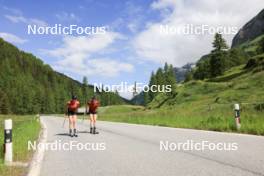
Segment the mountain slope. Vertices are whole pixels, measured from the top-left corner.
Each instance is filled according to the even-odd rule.
[[[190,70],[191,72],[191,69],[196,65],[193,63],[188,63],[183,66],[181,67],[176,67],[174,68],[174,72],[176,77],[176,81],[179,83],[185,80],[186,76],[186,75]]]
[[[235,36],[233,39],[232,43],[232,47],[235,47],[240,45],[245,42],[250,41],[256,38],[256,37],[261,35],[264,34],[264,8],[260,13],[243,26]]]
[[[79,82],[53,70],[50,66],[45,64],[33,55],[19,50],[19,49],[0,38],[0,95],[1,93],[0,102],[0,113],[11,113],[22,114],[45,113],[64,113],[66,101],[70,99],[72,94],[75,94],[80,100],[82,104],[85,102],[84,97],[84,93],[82,90],[83,85]],[[102,101],[102,105],[111,104],[121,104],[125,102],[120,96],[114,93],[108,93],[104,92],[96,94]],[[90,98],[93,94],[93,87],[89,85],[87,98]]]
[[[137,105],[144,105],[144,95],[143,91],[141,92],[137,95],[133,97],[130,101],[132,104]]]

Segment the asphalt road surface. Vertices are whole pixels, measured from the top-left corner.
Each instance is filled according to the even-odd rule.
[[[47,125],[47,143],[53,143],[68,144],[72,141],[72,150],[69,151],[67,147],[61,150],[50,150],[45,151],[40,173],[41,176],[127,176],[179,176],[183,175],[192,176],[198,175],[207,176],[221,176],[225,175],[232,176],[241,176],[264,175],[264,137],[259,136],[235,134],[171,128],[141,125],[106,122],[99,121],[97,126],[100,134],[94,135],[88,133],[89,128],[89,124],[87,120],[82,123],[81,119],[78,123],[79,138],[72,138],[67,135],[68,131],[68,126],[67,122],[62,129],[63,118],[42,116],[42,121]],[[230,152],[230,146],[225,148],[229,151],[217,150],[210,151],[206,146],[204,150],[192,150],[185,148],[178,147],[179,150],[175,150],[175,146],[185,143],[185,147],[188,141],[198,144],[203,142],[207,144],[214,145],[221,143],[227,146],[233,144],[232,149],[238,148]],[[171,146],[170,150],[165,150],[166,141]],[[78,150],[74,145],[80,142]]]

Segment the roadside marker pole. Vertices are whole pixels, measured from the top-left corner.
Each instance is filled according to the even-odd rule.
[[[234,106],[235,112],[235,121],[237,130],[239,130],[241,127],[240,113],[240,109],[239,104],[235,104]]]
[[[12,120],[10,119],[4,121],[4,156],[5,164],[11,164],[13,160],[12,143]]]

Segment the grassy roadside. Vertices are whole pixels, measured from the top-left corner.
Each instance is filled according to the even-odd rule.
[[[239,103],[241,106],[241,116],[242,126],[239,132],[244,133],[260,135],[264,135],[264,95],[263,91],[264,77],[264,71],[260,70],[244,70],[245,65],[240,65],[242,66],[235,67],[225,72],[225,74],[216,78],[207,80],[193,80],[179,85],[176,89],[177,95],[174,97],[164,94],[160,94],[147,105],[147,109],[134,109],[128,106],[126,107],[109,107],[106,111],[102,112],[101,119],[106,120],[132,123],[164,126],[184,128],[190,128],[208,130],[218,131],[237,132],[234,123],[234,112],[233,107],[235,103]],[[127,111],[124,113],[124,108]]]
[[[118,106],[112,106],[105,108],[107,109],[102,108],[99,112],[99,120],[118,122],[153,125],[162,126],[183,128],[187,128],[207,130],[218,131],[233,132],[237,132],[235,127],[234,120],[233,107],[229,105],[213,105],[209,111],[208,106],[204,106],[193,104],[194,105],[187,104],[189,105],[184,105],[174,106],[171,108],[163,108],[159,109],[147,110],[142,107],[138,106],[128,106],[124,105]],[[241,119],[242,123],[242,126],[239,132],[243,133],[260,135],[264,135],[264,121],[263,112],[256,112],[253,108],[247,107],[242,113]]]
[[[25,116],[5,115],[0,115],[0,119],[1,129],[5,128],[4,127],[3,124],[4,119],[7,119],[11,118],[13,121],[13,159],[14,161],[25,162],[29,161],[31,159],[33,152],[27,150],[27,143],[30,139],[32,141],[37,140],[39,134],[40,128],[40,124],[34,116]],[[3,161],[3,146],[2,144],[4,140],[3,137],[3,130],[1,130],[0,137],[1,144],[0,147],[1,154],[0,155],[0,176],[12,176],[25,175],[27,168],[19,167],[8,167],[4,166]]]

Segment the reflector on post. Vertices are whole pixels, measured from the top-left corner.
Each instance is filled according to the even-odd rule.
[[[240,108],[239,104],[235,104],[234,106],[235,114],[235,121],[237,130],[239,130],[241,128],[240,113]]]
[[[4,121],[4,140],[5,150],[4,148],[5,153],[4,157],[5,161],[5,164],[9,164],[12,163],[13,159],[12,144],[12,120],[10,119]]]

